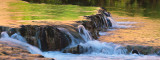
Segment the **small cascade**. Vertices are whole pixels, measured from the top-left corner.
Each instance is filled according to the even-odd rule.
[[[126,49],[123,47],[119,45],[117,45],[113,43],[109,43],[101,42],[97,40],[93,40],[93,39],[89,33],[85,28],[83,25],[79,25],[78,27],[79,35],[83,38],[85,42],[80,41],[78,39],[75,39],[73,37],[71,34],[67,34],[71,36],[69,37],[72,37],[71,39],[74,39],[74,40],[71,41],[79,41],[79,42],[80,43],[73,45],[75,46],[70,46],[65,49],[64,48],[64,52],[70,53],[81,54],[105,54],[109,55],[116,54],[126,54],[127,53],[127,49]],[[60,30],[66,33],[68,32],[69,33],[66,29],[62,28],[59,28]]]
[[[1,34],[1,38],[9,38],[9,36],[6,32],[2,32]]]
[[[26,38],[24,38],[20,35],[16,33],[12,35],[11,34],[11,38],[19,40],[23,42],[28,42],[24,39]]]
[[[109,19],[111,21],[112,25],[112,27],[117,27],[118,24],[117,23],[112,17],[108,17],[105,19]]]
[[[1,36],[0,41],[6,42],[7,43],[11,42],[13,44],[19,45],[20,46],[25,49],[26,49],[33,54],[42,54],[42,51],[36,47],[29,44],[25,42],[21,42],[26,40],[24,40],[20,41],[22,40],[16,40],[19,39],[21,39],[21,37],[19,38],[20,37],[15,37],[18,38],[16,39],[10,38],[8,34],[6,32],[2,32],[1,34],[2,38]]]
[[[86,51],[86,53],[93,54],[105,54],[109,55],[116,54],[126,54],[127,51],[128,50],[123,47],[119,45],[117,45],[113,43],[106,43],[98,41],[94,40],[96,41],[88,41],[87,43],[83,43],[79,44],[83,47],[83,50],[81,51]]]
[[[125,24],[135,24],[137,22],[117,22],[111,17],[106,17],[106,21],[107,19],[111,21],[112,25],[112,28],[128,28],[133,27],[135,26],[127,25]]]
[[[85,51],[87,51],[87,53],[97,53],[110,54],[124,54],[128,51],[126,49],[118,45],[113,44],[109,43],[103,43],[99,41],[95,40],[93,40],[89,39],[91,40],[86,40],[85,39],[86,43],[80,43],[80,47],[81,46],[84,48],[80,50]],[[90,36],[88,31],[87,31],[83,25],[80,25],[78,26],[79,30],[79,35],[80,33],[81,37],[85,37],[84,36],[86,37],[83,39],[90,38],[92,37]]]
[[[106,28],[110,25],[107,24],[107,21],[103,15],[98,15],[99,17],[102,21],[102,23],[99,23],[104,25],[101,27]]]
[[[51,51],[47,51],[43,52],[39,49],[43,49],[41,48],[42,46],[40,45],[44,43],[39,39],[38,38],[39,32],[36,32],[34,36],[37,41],[39,46],[38,46],[39,48],[36,47],[29,44],[30,43],[24,42],[25,40],[20,34],[16,33],[12,35],[11,34],[11,38],[7,33],[8,32],[2,32],[1,35],[0,41],[2,41],[8,43],[12,43],[22,47],[23,48],[27,50],[33,54],[40,54],[44,56],[44,57],[55,58],[59,60],[71,60],[77,58],[81,60],[85,58],[85,59],[90,60],[96,58],[105,58],[103,59],[94,59],[97,60],[104,60],[118,58],[116,59],[121,58],[123,59],[129,57],[131,59],[135,57],[135,56],[139,58],[142,58],[138,55],[134,55],[130,54],[129,55],[127,54],[129,50],[126,50],[128,49],[120,45],[112,43],[103,42],[97,41],[99,40],[94,40],[91,36],[89,32],[83,25],[79,25],[78,27],[78,31],[77,34],[79,34],[79,39],[74,37],[67,29],[63,28],[59,28],[57,29],[65,35],[61,38],[68,37],[68,35],[70,40],[71,38],[71,41],[68,40],[69,42],[72,42],[63,49],[65,49],[67,50]],[[131,52],[136,53],[136,51],[134,52],[134,50],[132,51]],[[63,40],[60,42],[64,42]],[[57,46],[56,44],[54,47]],[[67,41],[67,39],[65,40],[66,41]],[[54,35],[56,35],[55,33]],[[152,57],[151,55],[150,57]],[[154,55],[153,57],[155,57]],[[81,38],[83,39],[80,39]],[[65,51],[67,52],[64,52]]]
[[[88,31],[87,31],[83,25],[79,25],[78,28],[79,33],[81,37],[85,40],[85,42],[92,40],[93,40],[93,39]]]
[[[70,46],[73,45],[71,46],[79,44],[81,42],[79,40],[73,37],[73,36],[67,29],[63,28],[58,28],[58,29],[66,34],[70,37],[72,41],[70,45]]]
[[[41,44],[41,43],[40,39],[37,40],[39,48],[42,49]]]
[[[38,36],[40,32],[39,29],[36,33],[35,37],[36,37],[38,45],[39,48],[42,49],[41,42],[41,41],[38,37]]]
[[[106,43],[95,40],[92,40],[92,39],[89,33],[84,27],[83,25],[79,25],[78,28],[80,36],[87,42],[83,43],[82,42],[78,45],[76,49],[80,52],[82,53],[89,54],[99,53],[106,54],[110,54],[108,55],[113,54],[126,54],[127,51],[128,50],[123,47],[122,46],[111,43]],[[75,48],[70,48],[73,49]]]
[[[123,56],[119,58],[124,58],[123,55],[125,56],[128,52],[130,52],[129,47],[124,47],[120,45],[112,43],[102,42],[98,41],[95,37],[99,37],[99,35],[107,35],[107,33],[103,33],[106,31],[107,28],[109,32],[116,29],[108,29],[108,22],[107,20],[110,20],[111,23],[113,28],[127,28],[132,26],[127,26],[124,24],[130,23],[132,22],[121,22],[119,23],[114,20],[111,16],[107,17],[106,18],[103,14],[99,14],[88,17],[92,20],[83,22],[81,26],[80,24],[78,27],[78,31],[76,36],[72,35],[67,29],[63,28],[58,28],[55,26],[29,26],[31,25],[26,26],[22,26],[20,29],[20,33],[16,33],[10,36],[6,33],[8,32],[2,32],[1,35],[0,41],[2,41],[8,43],[10,42],[19,46],[27,50],[33,54],[40,54],[46,57],[55,58],[59,58],[64,57],[60,60],[64,60],[66,59],[65,58],[69,58],[65,60],[67,60],[74,59],[74,57],[78,57],[84,59],[81,57],[92,58],[99,56],[97,57],[103,58],[102,55],[105,58],[109,56],[114,56],[118,57],[122,55]],[[139,54],[138,50],[132,50],[134,51],[130,51],[133,53]],[[86,60],[90,60],[92,59],[88,59]],[[33,44],[35,46],[32,46]],[[38,46],[40,48],[37,48]],[[41,52],[44,51],[46,52]],[[97,59],[100,60],[102,59]],[[30,45],[31,43],[32,45]],[[36,45],[37,47],[35,47]]]
[[[110,24],[109,27],[114,28],[128,28],[133,27],[135,26],[127,25],[125,24],[135,24],[137,22],[118,22],[114,20],[110,14],[108,14],[106,18],[106,16],[104,16],[105,20],[108,22],[109,25],[111,22],[111,26]],[[109,24],[109,22],[110,22],[110,23]]]

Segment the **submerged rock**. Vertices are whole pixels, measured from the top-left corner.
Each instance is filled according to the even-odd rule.
[[[80,45],[78,45],[74,47],[71,47],[64,49],[63,53],[67,53],[80,54],[85,52],[81,50],[84,50],[82,46]]]
[[[134,50],[133,49],[132,54],[139,54],[138,50]]]
[[[17,33],[17,29],[15,28],[11,28],[7,31],[10,36],[16,33]]]
[[[154,53],[158,54],[159,49],[160,51],[159,47],[155,47],[147,46],[132,46],[128,45],[127,47],[126,45],[126,49],[128,50],[128,53],[132,52],[130,53],[142,54],[147,55],[152,54],[156,54]]]

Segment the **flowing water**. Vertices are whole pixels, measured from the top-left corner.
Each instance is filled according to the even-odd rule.
[[[78,45],[82,46],[84,50],[79,50],[84,52],[85,53],[79,54],[64,53],[61,51],[47,51],[43,52],[39,49],[41,49],[41,44],[40,40],[38,40],[39,48],[38,48],[27,43],[26,42],[25,38],[24,38],[19,34],[17,33],[10,36],[5,32],[2,32],[1,35],[0,41],[9,42],[21,46],[25,49],[34,54],[40,54],[46,57],[58,59],[56,60],[144,60],[149,59],[156,60],[160,59],[160,57],[155,54],[151,55],[147,55],[139,54],[141,55],[133,54],[127,54],[127,52],[128,52],[126,48],[120,45],[112,43],[105,42],[101,42],[97,40],[95,40],[90,36],[90,32],[86,30],[84,26],[83,25],[79,25],[78,28],[78,32],[79,34],[82,38],[82,40],[74,38],[70,32],[66,29],[62,28],[59,28],[59,30],[65,33],[70,37],[72,41],[71,44],[65,49],[74,47]],[[51,1],[49,0],[45,1],[40,0],[36,1],[32,0],[28,0],[26,1],[39,3],[62,4],[70,4],[88,6],[98,6],[105,7],[109,10],[111,11],[115,11],[116,13],[123,14],[131,16],[141,15],[142,16],[154,18],[159,18],[160,15],[158,6],[160,6],[159,4],[159,0],[146,0],[148,1],[140,0],[102,0],[79,0],[77,1],[79,2],[75,3],[76,0],[69,0],[71,1],[65,0],[55,0]],[[115,30],[121,28],[127,28],[136,27],[128,24],[134,24],[138,22],[129,22],[131,21],[123,22],[117,22],[111,17],[107,17],[108,20],[109,18],[113,25],[112,29],[107,29],[110,31]],[[98,34],[103,35],[107,35],[108,33],[101,32]],[[108,4],[106,3],[111,2]],[[151,3],[151,4],[149,3],[150,1]],[[154,12],[149,12],[152,11]],[[105,20],[104,22],[106,22]],[[97,3],[98,2],[100,3]],[[154,8],[151,8],[152,7]]]
[[[77,44],[81,45],[84,48],[88,50],[84,53],[80,54],[62,53],[61,51],[49,51],[43,52],[38,48],[31,45],[25,42],[24,43],[25,39],[21,40],[23,37],[17,34],[10,35],[12,36],[10,37],[6,32],[2,32],[1,35],[2,36],[0,40],[0,41],[9,42],[10,42],[17,45],[21,46],[25,49],[26,49],[33,54],[40,54],[46,57],[58,59],[56,60],[107,60],[105,59],[110,60],[129,60],[127,59],[131,60],[135,60],[140,59],[138,60],[149,59],[157,59],[157,60],[160,58],[156,55],[145,55],[129,54],[125,53],[127,52],[127,48],[126,50],[125,47],[118,45],[113,43],[101,42],[97,40],[93,40],[90,35],[88,31],[85,29],[83,25],[79,25],[78,27],[79,31],[79,33],[84,40],[85,38],[85,42],[76,43],[74,40],[79,41],[79,40],[74,38],[69,32],[69,31],[63,28],[58,28],[62,31],[68,34],[72,40],[72,43],[70,44],[74,44],[73,45],[69,45],[70,47],[70,48],[74,45],[79,45]],[[18,36],[20,37],[12,38],[16,36]]]
[[[84,39],[82,40],[86,40],[84,41],[86,42],[94,39],[90,36],[90,34],[85,28],[83,25],[79,25],[78,28],[80,36]]]
[[[125,24],[135,24],[137,22],[117,22],[111,17],[107,17],[106,20],[109,19],[110,20],[112,24],[112,28],[128,28],[133,27],[135,26],[127,25]]]
[[[126,53],[128,52],[126,48],[120,45],[112,43],[105,42],[101,42],[97,40],[94,40],[91,36],[89,31],[85,29],[86,28],[82,25],[79,25],[78,28],[78,32],[81,37],[82,37],[82,41],[81,39],[74,38],[70,32],[67,29],[63,28],[58,28],[58,29],[66,34],[70,37],[72,41],[69,46],[64,49],[70,49],[70,48],[78,46],[78,45],[82,47],[82,49],[80,49],[81,54],[72,54],[68,52],[69,53],[63,53],[63,49],[62,51],[44,51],[46,52],[41,51],[41,44],[40,40],[38,40],[39,48],[36,47],[31,45],[26,42],[25,38],[24,38],[18,33],[16,33],[10,36],[5,32],[3,32],[1,33],[1,37],[0,41],[6,42],[9,43],[15,44],[22,47],[27,50],[33,54],[40,54],[44,56],[45,57],[58,59],[56,60],[107,60],[117,60],[121,59],[126,60],[135,60],[140,59],[138,60],[149,59],[159,59],[160,57],[157,55],[156,54],[152,55],[148,55],[138,54],[140,55],[135,54],[131,54]],[[112,23],[113,27],[110,29],[107,30],[111,31],[116,30],[118,28],[130,28],[134,26],[128,26],[128,24],[134,24],[137,22],[117,22],[111,17],[107,17]],[[106,35],[108,33],[106,32],[101,32],[98,34],[102,35]],[[104,22],[108,21],[106,20],[107,21],[102,21]],[[38,33],[35,34],[38,35]]]
[[[10,38],[9,36],[6,32],[2,32],[1,35],[0,41],[7,42],[9,43],[10,42],[13,44],[19,45],[20,46],[27,50],[33,54],[42,54],[42,51],[38,48],[29,44],[25,42],[24,41],[26,40],[21,40],[22,37],[18,37],[14,38],[11,37],[16,35],[14,33]],[[18,34],[17,36],[19,36]]]
[[[70,37],[72,41],[69,46],[64,49],[70,49],[70,48],[78,46],[78,45],[82,47],[82,49],[80,49],[81,54],[72,54],[68,52],[69,53],[63,53],[63,49],[62,51],[47,51],[43,52],[39,49],[41,49],[41,44],[40,40],[37,40],[39,45],[39,48],[36,47],[31,45],[26,42],[25,38],[24,38],[18,33],[16,33],[10,36],[5,32],[3,32],[1,33],[1,37],[0,41],[6,42],[9,43],[15,44],[22,47],[27,50],[33,54],[40,54],[44,56],[44,57],[55,58],[58,60],[104,60],[115,59],[115,60],[119,59],[123,59],[127,60],[130,59],[132,60],[153,58],[155,59],[159,59],[159,58],[156,54],[154,55],[144,55],[140,54],[140,55],[134,54],[130,54],[126,53],[128,52],[126,48],[120,45],[112,43],[105,42],[101,42],[97,40],[94,40],[91,36],[89,31],[85,29],[86,28],[82,25],[79,25],[78,28],[78,32],[81,37],[82,37],[82,41],[81,39],[74,38],[70,32],[67,29],[63,28],[57,28],[61,31],[66,34]],[[111,31],[116,30],[118,28],[130,28],[134,26],[128,26],[128,24],[134,24],[137,22],[117,22],[111,17],[107,17],[112,23],[113,27],[110,29],[107,30]],[[106,32],[101,32],[98,34],[102,35],[106,35],[108,33]],[[102,21],[104,22],[108,21],[106,20],[107,21]],[[38,35],[38,33],[35,34]]]
[[[69,33],[69,31],[67,29],[63,28],[57,28],[60,30],[65,33],[69,35],[69,36],[72,40],[71,45],[68,46],[68,48],[75,47],[73,46],[79,45],[83,47],[83,49],[79,51],[83,51],[83,53],[82,54],[78,54],[64,53],[60,51],[47,51],[43,52],[38,48],[27,43],[25,39],[20,35],[18,33],[11,35],[11,38],[6,32],[2,32],[1,35],[2,36],[0,40],[1,41],[6,42],[10,42],[17,45],[21,46],[25,49],[26,49],[33,54],[40,54],[46,57],[58,59],[56,60],[107,60],[105,59],[110,60],[117,60],[121,59],[126,60],[135,60],[140,59],[138,60],[149,59],[158,59],[160,58],[156,55],[145,55],[139,54],[141,55],[133,54],[127,54],[127,49],[125,49],[125,47],[113,43],[101,42],[97,40],[95,40],[91,37],[89,32],[87,31],[83,25],[79,25],[78,28],[79,32],[78,32],[84,41],[83,43],[82,40],[77,39],[73,37],[71,33]],[[128,24],[133,22],[121,22],[121,24]],[[113,30],[115,29],[111,29],[111,31]],[[117,25],[118,27],[118,22]],[[39,43],[40,45],[40,42]]]

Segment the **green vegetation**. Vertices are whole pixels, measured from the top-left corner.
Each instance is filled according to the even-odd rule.
[[[82,18],[79,16],[91,15],[96,13],[95,10],[97,10],[98,7],[89,7],[74,5],[61,5],[47,4],[43,4],[29,3],[22,1],[18,1],[20,2],[12,3],[10,5],[11,9],[9,9],[9,11],[14,12],[21,12],[19,13],[13,14],[16,16],[12,16],[13,19],[18,20],[76,20]]]
[[[130,16],[138,16],[149,17],[155,20],[156,19],[160,19],[160,7],[159,9],[160,4],[160,0],[23,0],[23,1],[11,4],[11,7],[15,7],[16,8],[11,8],[10,11],[15,12],[22,12],[22,15],[18,14],[18,16],[13,16],[12,18],[20,20],[72,20],[79,19],[81,15],[82,16],[95,14],[95,9],[96,11],[97,7],[92,7],[95,6],[104,7],[110,12],[114,14]],[[23,2],[26,1],[30,3]]]
[[[104,6],[110,11],[115,14],[121,15],[134,16],[132,17],[137,16],[139,16],[148,17],[155,20],[156,19],[160,19],[159,15],[160,17],[160,10],[159,12],[160,8],[159,9],[160,5],[160,0],[108,0],[107,3],[109,3]]]

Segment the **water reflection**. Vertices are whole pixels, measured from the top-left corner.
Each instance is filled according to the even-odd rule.
[[[154,18],[160,18],[159,15],[160,17],[160,0],[23,0],[26,1],[34,3],[41,3],[56,4],[65,4],[63,5],[68,4],[76,5],[85,6],[96,6],[105,7],[110,11],[116,11],[114,12],[122,15],[135,16],[142,16]]]

